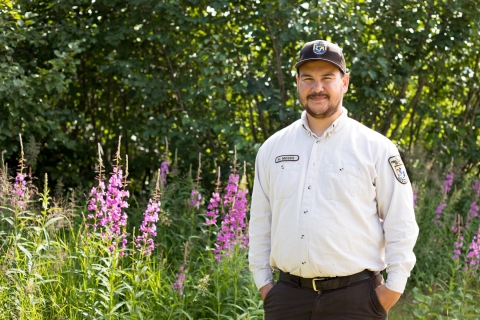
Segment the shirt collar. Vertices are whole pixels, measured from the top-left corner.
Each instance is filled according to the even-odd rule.
[[[342,105],[342,112],[341,114],[331,125],[324,133],[321,137],[317,137],[311,130],[309,126],[307,116],[307,112],[304,110],[301,115],[301,120],[303,128],[306,130],[309,135],[318,138],[329,136],[340,130],[346,123],[348,116],[348,110],[344,107]]]

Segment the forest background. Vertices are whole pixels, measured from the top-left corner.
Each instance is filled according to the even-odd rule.
[[[222,181],[228,180],[233,160],[246,165],[247,190],[252,187],[255,154],[262,142],[278,130],[298,119],[302,109],[297,100],[294,65],[303,42],[326,38],[343,48],[351,81],[344,102],[350,116],[393,140],[401,152],[417,194],[442,187],[442,178],[448,173],[455,173],[454,188],[466,191],[479,176],[480,150],[480,13],[478,0],[414,1],[235,1],[69,0],[53,1],[1,0],[0,7],[0,149],[13,177],[22,152],[18,134],[23,135],[26,164],[38,178],[48,174],[48,188],[65,197],[77,190],[86,194],[95,180],[99,143],[103,149],[104,163],[114,163],[121,135],[120,153],[128,155],[129,189],[136,201],[145,203],[155,183],[155,175],[162,162],[168,161],[184,174],[196,172],[207,199],[214,190],[219,173]],[[471,206],[463,194],[452,208],[451,217],[463,206]],[[424,209],[434,216],[435,204],[431,203]],[[443,189],[439,193],[444,201],[447,193]],[[39,189],[42,183],[33,179]]]

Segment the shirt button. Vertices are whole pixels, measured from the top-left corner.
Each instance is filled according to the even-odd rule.
[[[309,191],[311,188],[311,186],[308,186]]]
[[[301,239],[304,239],[304,235],[301,235]]]
[[[308,212],[308,210],[306,210],[305,209],[304,214],[307,214]]]
[[[302,264],[305,265],[306,263],[305,259],[304,261],[303,259]]]

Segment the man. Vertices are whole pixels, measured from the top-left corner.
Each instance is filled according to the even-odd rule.
[[[249,262],[256,284],[260,291],[264,305],[266,319],[386,319],[388,310],[399,300],[415,262],[413,248],[418,235],[418,227],[415,221],[412,188],[397,149],[389,139],[349,118],[342,104],[343,95],[347,92],[349,79],[342,50],[336,45],[324,40],[317,40],[305,44],[301,50],[297,68],[297,88],[299,100],[304,109],[301,119],[270,137],[261,147],[257,156],[249,231],[250,235]],[[279,281],[274,285],[272,270],[279,270]],[[388,276],[385,284],[379,272],[386,268]]]

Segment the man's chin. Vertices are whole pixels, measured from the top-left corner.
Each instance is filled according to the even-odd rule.
[[[312,109],[308,107],[304,107],[304,108],[308,114],[312,117],[316,119],[323,119],[328,118],[332,116],[338,111],[339,107],[334,108],[330,108],[326,110],[323,112],[316,112],[312,110]]]

